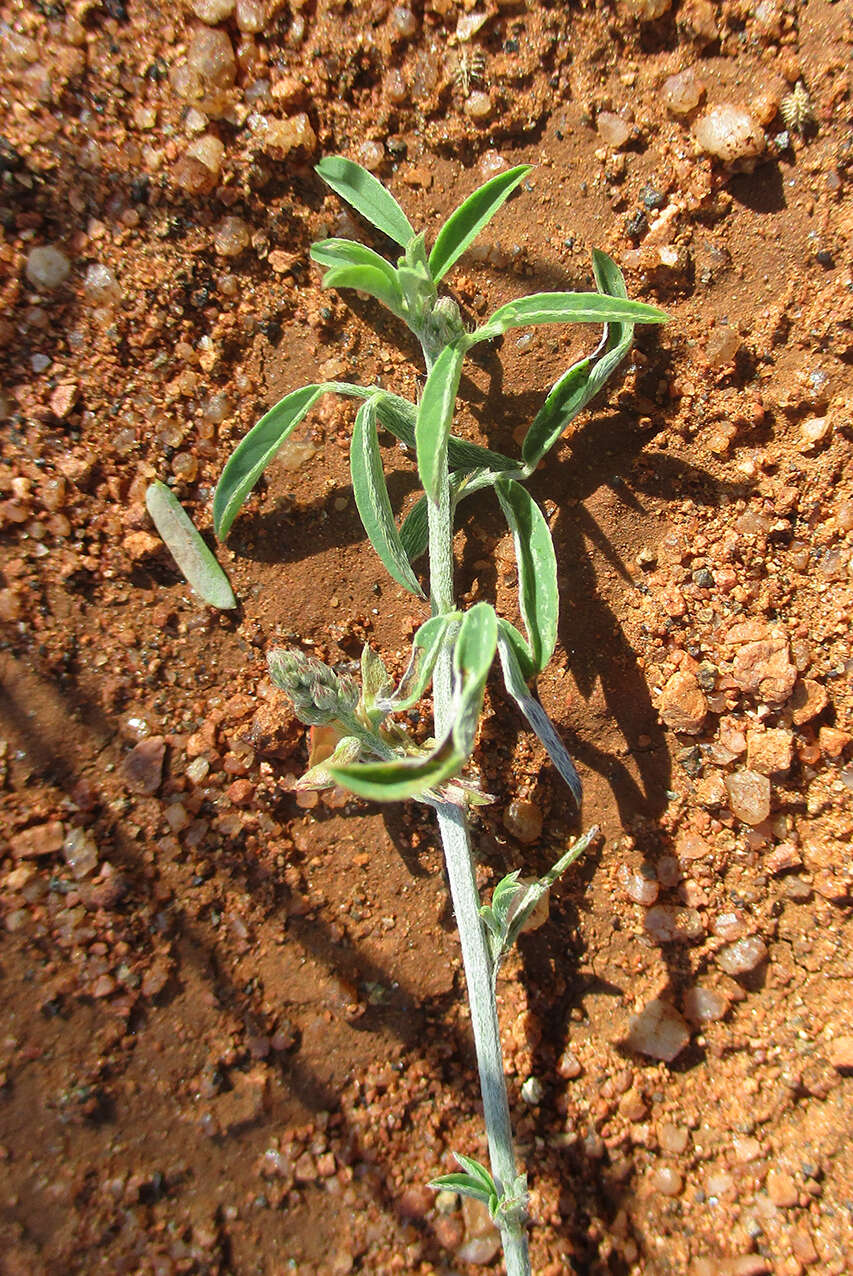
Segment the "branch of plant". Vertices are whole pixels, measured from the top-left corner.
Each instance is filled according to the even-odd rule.
[[[431,616],[416,632],[409,666],[395,689],[378,653],[364,648],[361,685],[300,651],[270,653],[271,677],[289,694],[303,722],[334,725],[340,738],[332,756],[314,766],[299,784],[314,789],[338,783],[370,801],[418,799],[436,808],[464,962],[492,1170],[457,1152],[461,1173],[440,1175],[431,1186],[452,1189],[485,1203],[501,1232],[508,1276],[530,1276],[525,1220],[526,1180],[516,1172],[495,994],[496,970],[542,895],[590,842],[596,829],[577,841],[542,878],[526,885],[512,872],[496,885],[489,905],[480,904],[469,837],[468,805],[489,800],[462,772],[474,748],[486,679],[498,653],[506,688],[580,805],[581,782],[558,732],[528,684],[549,662],[557,639],[559,601],[556,558],[547,520],[523,485],[579,412],[592,400],[631,348],[634,324],[666,321],[657,308],[629,300],[617,263],[594,250],[595,293],[540,293],[503,304],[475,331],[466,333],[456,302],[438,294],[437,284],[530,171],[525,165],[501,172],[471,194],[444,222],[429,253],[395,198],[373,175],[343,156],[329,156],[316,167],[320,176],[366,220],[403,250],[395,266],[369,247],[351,240],[331,239],[312,245],[311,258],[326,269],[323,287],[354,288],[373,297],[409,326],[422,344],[428,379],[418,407],[378,386],[323,381],[292,391],[264,415],[233,452],[218,483],[213,503],[214,529],[222,540],[266,467],[321,394],[332,392],[359,399],[350,458],[354,497],[369,540],[391,577],[418,598],[425,597],[412,565],[428,549]],[[521,326],[575,322],[604,324],[599,347],[566,371],[552,387],[525,434],[518,461],[453,435],[452,423],[464,355],[474,345]],[[511,532],[518,565],[519,608],[524,635],[484,601],[456,613],[453,598],[453,522],[459,499],[492,488]],[[216,606],[234,605],[226,581],[184,514],[157,489],[150,497],[159,528],[190,581]],[[389,495],[377,436],[380,423],[415,451],[424,495],[398,529]],[[413,707],[433,680],[435,744],[420,748],[389,715]]]

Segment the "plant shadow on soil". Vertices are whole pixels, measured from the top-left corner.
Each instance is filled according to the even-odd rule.
[[[82,772],[98,758],[115,735],[115,726],[94,702],[82,696],[78,687],[64,694],[43,677],[30,671],[20,681],[7,676],[0,685],[0,720],[27,760],[28,773],[57,785],[72,800]],[[324,923],[316,917],[290,919],[287,933],[329,973],[360,983],[371,983],[396,990],[390,1008],[371,1007],[356,1026],[363,1032],[384,1028],[397,1037],[402,1048],[418,1048],[445,1086],[458,1087],[461,1081],[455,1059],[464,1060],[466,1075],[474,1069],[466,1038],[451,1028],[447,1010],[454,995],[424,999],[402,985],[398,975],[352,950],[346,951]],[[127,1029],[135,1047],[149,1020],[169,1007],[183,990],[190,971],[180,967],[193,967],[193,977],[208,987],[219,1005],[254,1023],[263,1024],[262,995],[237,986],[212,944],[182,908],[172,915],[171,929],[178,949],[178,968],[162,992],[134,1014]],[[141,860],[141,847],[123,827],[121,820],[105,815],[96,822],[100,842],[111,844],[110,859],[128,880],[128,900],[152,894],[153,883]],[[339,1094],[300,1062],[298,1047],[277,1060],[281,1081],[306,1109],[314,1113],[339,1109]],[[225,870],[240,887],[252,885],[252,867],[246,864],[246,853],[235,845],[225,854],[216,854],[217,870]],[[97,1087],[98,1106],[86,1123],[91,1127],[113,1128],[116,1108],[107,1084]],[[408,1219],[376,1174],[368,1179],[377,1206],[402,1226]],[[217,1145],[268,1122],[263,1112],[213,1140]],[[423,1240],[431,1262],[440,1263],[443,1250],[424,1233]],[[81,724],[86,744],[76,757],[67,748],[67,740],[81,737]],[[359,1146],[358,1128],[350,1127],[347,1138],[354,1148]],[[468,1109],[477,1102],[473,1090],[459,1101]],[[282,899],[288,890],[282,881],[275,892]],[[15,689],[26,685],[26,705]],[[199,1146],[209,1143],[206,1135],[198,1133]],[[435,1050],[424,1043],[436,1042]]]
[[[458,1100],[464,1111],[478,1107],[475,1061],[467,1031],[452,1026],[456,993],[426,998],[401,983],[398,973],[343,947],[318,916],[290,919],[287,933],[322,969],[355,985],[370,983],[394,990],[388,1005],[372,1005],[352,1027],[361,1032],[391,1031],[403,1049],[417,1049],[444,1086],[464,1089]],[[115,738],[116,726],[96,703],[82,695],[76,685],[63,691],[41,675],[30,672],[18,678],[8,665],[0,692],[0,719],[25,756],[28,772],[62,788],[72,802],[81,777],[94,765]],[[132,1014],[127,1030],[129,1052],[137,1050],[150,1021],[169,1012],[188,987],[206,987],[221,1007],[254,1025],[263,1025],[262,994],[237,985],[216,946],[181,907],[172,914],[170,929],[175,941],[176,968],[162,992]],[[128,881],[127,901],[119,911],[150,896],[155,884],[141,857],[142,848],[120,820],[103,811],[93,826],[116,868]],[[82,1058],[74,1063],[81,1080],[76,1089],[97,1099],[97,1105],[75,1120],[84,1120],[93,1137],[121,1128],[120,1109],[110,1090],[110,1079],[122,1076],[122,1067]],[[298,1047],[276,1060],[281,1082],[303,1107],[314,1113],[338,1109],[338,1096],[334,1088],[301,1064]],[[243,889],[257,887],[245,850],[235,842],[216,854],[216,867]],[[408,1220],[377,1175],[369,1179],[376,1206],[402,1226]],[[214,1146],[238,1146],[239,1137],[270,1123],[270,1115],[261,1113],[213,1140]],[[396,846],[407,848],[411,829],[401,809],[385,815]],[[596,856],[593,851],[582,868],[572,895],[593,876]],[[430,1261],[441,1262],[442,1250],[423,1236]],[[57,1008],[61,1019],[69,1022],[74,1012],[72,1003]],[[572,1176],[584,1173],[583,1163],[572,1161]],[[358,1130],[352,1127],[347,1134],[353,1145],[358,1146]],[[583,1210],[575,1220],[579,1236],[584,1231]],[[72,752],[68,741],[82,738],[84,744]],[[280,899],[288,889],[280,882],[275,893]],[[198,1134],[199,1146],[208,1147],[208,1136]],[[542,955],[537,952],[537,971],[541,975]],[[610,1209],[602,1198],[596,1209]],[[594,1208],[589,1191],[584,1198]]]

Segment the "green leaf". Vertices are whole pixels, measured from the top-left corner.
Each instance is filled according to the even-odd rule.
[[[404,256],[399,259],[397,275],[401,291],[405,301],[406,318],[415,331],[419,331],[427,316],[435,305],[437,294],[435,284],[429,270],[423,234],[419,234],[407,244]]]
[[[453,652],[453,667],[457,682],[454,710],[453,739],[458,749],[467,757],[473,748],[481,710],[485,686],[497,647],[498,626],[494,608],[486,602],[478,602],[464,614]]]
[[[481,467],[489,467],[499,470],[516,470],[520,468],[518,462],[501,454],[452,435],[448,438],[448,462],[452,470],[469,470]]]
[[[361,166],[341,156],[329,156],[321,160],[315,167],[315,171],[337,194],[354,208],[370,223],[404,248],[416,234],[401,207],[387,189],[369,172]]]
[[[390,696],[378,700],[377,707],[386,712],[397,712],[406,710],[419,702],[429,682],[438,656],[451,628],[459,623],[459,613],[447,613],[431,617],[421,625],[414,637],[412,653],[409,664],[396,688]]]
[[[500,208],[512,192],[532,169],[530,165],[520,165],[497,175],[472,193],[450,216],[440,230],[429,257],[429,267],[436,284],[461,255]]]
[[[491,1215],[499,1208],[497,1187],[491,1174],[486,1167],[472,1158],[454,1152],[454,1158],[461,1167],[462,1173],[454,1173],[438,1176],[427,1185],[436,1190],[448,1189],[481,1201],[488,1207]]]
[[[497,1194],[482,1187],[478,1179],[463,1173],[456,1172],[440,1176],[430,1181],[427,1186],[437,1191],[445,1190],[454,1192],[477,1200],[489,1208],[497,1201]]]
[[[516,941],[524,926],[542,897],[573,862],[579,858],[600,831],[595,826],[573,844],[546,874],[532,883],[519,881],[520,871],[516,870],[501,879],[494,889],[491,903],[480,908],[479,913],[487,932],[487,940],[493,965],[492,972],[493,985],[497,977],[502,959]]]
[[[373,389],[370,393],[374,395],[377,417],[382,427],[390,432],[410,449],[415,449],[415,427],[417,412],[415,405],[397,395],[384,390]],[[340,393],[351,393],[351,390],[341,390]]]
[[[598,351],[575,365],[560,377],[552,388],[523,441],[522,456],[527,474],[531,473],[577,415],[596,395],[628,352],[632,343],[634,324],[626,322],[610,322]],[[622,299],[628,298],[622,274],[615,262],[602,252],[593,250],[593,265],[597,286],[602,294]]]
[[[321,284],[324,289],[339,288],[351,288],[365,293],[377,299],[399,318],[404,318],[403,296],[396,278],[390,281],[383,271],[372,265],[343,265],[334,267],[326,271]]]
[[[395,523],[387,488],[378,441],[375,402],[371,399],[362,405],[356,416],[350,451],[351,476],[356,505],[370,542],[392,578],[415,595],[422,598],[424,594],[411,567]]]
[[[531,473],[589,399],[589,388],[591,360],[589,356],[566,371],[553,386],[525,436],[522,446],[522,457],[527,472]]]
[[[430,793],[435,787],[457,774],[465,763],[465,756],[457,750],[451,740],[447,739],[425,759],[375,762],[328,768],[333,781],[365,799],[379,802],[421,797]]]
[[[237,603],[227,577],[211,551],[170,489],[161,482],[157,481],[150,484],[146,492],[146,504],[150,517],[181,572],[195,592],[210,605],[223,610],[236,608]]]
[[[359,715],[368,721],[374,729],[381,723],[387,712],[380,704],[390,693],[393,685],[381,657],[366,643],[362,650],[361,663],[361,693],[358,707]]]
[[[540,324],[575,322],[608,323],[621,321],[639,323],[667,323],[668,316],[656,307],[643,303],[592,292],[557,292],[536,294],[510,302],[498,309],[485,324],[468,338],[469,345],[498,336],[515,327]]]
[[[329,771],[329,765],[344,765],[356,762],[362,751],[361,740],[352,736],[345,736],[339,740],[329,758],[311,768],[297,780],[293,787],[296,792],[323,790],[334,786],[334,782]]]
[[[551,658],[556,643],[559,603],[556,560],[549,528],[541,511],[526,489],[513,480],[501,479],[496,484],[496,493],[513,536],[519,576],[519,607],[529,640],[533,673],[541,671]]]
[[[459,345],[450,345],[443,350],[430,371],[418,410],[415,434],[418,469],[424,490],[433,502],[437,502],[443,467],[461,373],[463,351]]]
[[[517,631],[507,621],[499,620],[498,647],[506,688],[540,740],[558,771],[569,787],[579,808],[582,801],[582,785],[572,760],[549,717],[540,703],[531,693],[525,680],[519,656],[517,641],[523,641]]]
[[[409,512],[400,528],[400,539],[409,561],[413,562],[425,552],[428,546],[429,531],[428,526],[428,500],[426,496],[422,496]]]
[[[502,954],[509,950],[522,932],[524,925],[542,898],[556,881],[583,853],[599,833],[598,826],[593,826],[589,831],[576,841],[552,867],[547,873],[533,883],[526,885],[520,884],[515,897],[511,902],[507,927],[502,946]]]
[[[597,288],[601,294],[616,297],[627,298],[627,291],[622,273],[617,264],[605,253],[597,248],[592,250],[593,269]]]
[[[341,266],[370,266],[385,272],[390,282],[396,280],[396,270],[387,260],[370,248],[356,241],[333,237],[313,242],[310,248],[310,257],[316,263],[330,268]]]
[[[414,448],[415,407],[405,400],[375,387],[364,387],[344,382],[326,382],[307,385],[288,394],[266,413],[238,444],[225,466],[216,488],[213,504],[213,522],[216,535],[221,541],[226,538],[233,522],[252,489],[285,440],[321,396],[331,392],[362,399],[375,398],[376,413],[382,425],[409,447]]]

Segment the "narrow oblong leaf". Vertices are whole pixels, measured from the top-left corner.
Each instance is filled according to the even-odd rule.
[[[398,317],[402,318],[404,313],[402,294],[396,279],[389,280],[386,274],[374,265],[337,265],[326,271],[322,281],[323,289],[338,288],[349,288],[363,292],[377,299]]]
[[[505,954],[517,940],[526,922],[535,909],[540,900],[558,879],[583,853],[599,833],[598,826],[593,826],[590,830],[575,842],[553,866],[546,874],[526,887],[522,887],[520,895],[514,902],[503,941],[501,955]]]
[[[556,560],[550,531],[541,510],[524,487],[511,479],[500,479],[494,487],[513,537],[519,575],[519,607],[528,638],[534,672],[540,672],[551,658],[556,643],[559,603]]]
[[[417,410],[414,404],[388,391],[375,388],[367,393],[374,394],[377,417],[381,426],[390,432],[410,449],[415,448],[415,427]]]
[[[315,171],[339,196],[347,202],[369,222],[403,248],[416,235],[404,212],[390,192],[368,171],[356,163],[341,156],[329,156],[323,158],[315,167]]]
[[[386,273],[391,282],[397,273],[388,261],[369,247],[356,241],[334,237],[313,242],[308,253],[315,263],[331,268],[344,265],[355,266],[372,266]]]
[[[405,321],[415,333],[421,333],[426,321],[436,304],[437,298],[436,286],[429,271],[423,234],[419,234],[408,243],[404,254],[398,261],[397,278],[403,299]]]
[[[493,1191],[488,1191],[480,1185],[479,1181],[471,1176],[460,1172],[443,1175],[431,1180],[427,1186],[437,1191],[447,1190],[478,1200],[488,1207],[497,1194]]]
[[[477,1181],[484,1189],[488,1189],[493,1195],[497,1197],[497,1189],[492,1174],[485,1165],[466,1155],[454,1151],[453,1156],[462,1169],[473,1179]]]
[[[237,514],[263,471],[273,458],[281,445],[324,391],[323,385],[310,384],[290,393],[266,413],[241,441],[226,463],[215,491],[213,505],[213,521],[215,533],[220,540],[224,540]]]
[[[311,768],[297,780],[293,787],[296,792],[321,790],[332,787],[333,782],[328,769],[330,763],[337,764],[348,764],[356,761],[361,753],[361,742],[357,737],[345,736],[339,740],[329,758]]]
[[[502,454],[452,435],[448,438],[448,462],[451,470],[467,470],[483,467],[490,467],[497,470],[510,470],[519,468],[518,462]]]
[[[512,192],[532,169],[530,165],[521,165],[498,174],[476,190],[452,213],[440,230],[429,257],[429,267],[436,284],[461,255],[500,208]]]
[[[425,796],[436,786],[451,778],[461,770],[465,758],[448,738],[435,750],[424,759],[365,763],[342,767],[330,766],[329,771],[333,781],[365,799],[379,802],[401,800]]]
[[[409,664],[396,688],[389,697],[377,699],[377,707],[387,712],[397,712],[406,710],[419,702],[429,682],[440,650],[451,629],[459,620],[458,612],[430,617],[419,629],[414,636],[412,653]]]
[[[351,476],[355,501],[364,527],[372,546],[393,579],[418,597],[425,596],[411,567],[394,520],[386,483],[378,441],[375,402],[371,399],[362,405],[356,416],[350,451]]]
[[[668,316],[658,308],[648,304],[591,292],[557,292],[536,294],[510,302],[498,309],[485,324],[468,338],[469,345],[500,335],[512,328],[529,325],[572,322],[607,323],[611,322],[656,323],[667,323]]]
[[[601,294],[616,297],[627,298],[627,291],[622,273],[615,261],[600,249],[592,249],[593,270],[597,288]]]
[[[458,345],[452,345],[445,348],[438,357],[429,374],[418,410],[415,434],[418,468],[423,488],[430,499],[437,503],[443,465],[461,373],[463,351]]]
[[[231,587],[223,570],[184,509],[169,488],[161,482],[156,481],[150,484],[146,492],[146,504],[150,517],[181,572],[195,592],[208,604],[223,610],[233,609],[237,604]]]
[[[422,496],[412,508],[402,523],[400,530],[400,539],[409,561],[413,562],[425,552],[428,546],[429,533],[428,522],[428,500],[426,496]]]
[[[485,602],[478,602],[464,614],[453,650],[453,667],[457,683],[454,710],[453,739],[458,749],[467,757],[473,748],[482,705],[485,686],[497,647],[498,626],[494,608]]]
[[[497,643],[498,623],[494,608],[488,603],[482,601],[475,604],[464,613],[454,647],[453,666],[460,679],[484,680],[487,676],[495,655]]]
[[[634,323],[610,321],[607,325],[599,350],[569,369],[553,386],[523,441],[522,456],[527,474],[531,473],[577,415],[596,395],[628,352],[633,338]],[[628,297],[622,274],[615,262],[600,250],[593,250],[593,268],[598,289],[604,295],[624,299]]]
[[[592,359],[588,357],[568,369],[553,386],[525,436],[522,445],[522,458],[526,471],[531,473],[587,402]]]
[[[539,702],[530,692],[517,657],[517,649],[510,631],[512,627],[502,620],[499,624],[498,648],[506,689],[518,706],[539,739],[559,773],[568,786],[578,806],[582,803],[582,785],[574,764],[554,725]],[[515,638],[521,637],[513,630]]]
[[[220,540],[225,539],[236,517],[252,489],[285,440],[321,396],[331,392],[362,399],[375,398],[377,415],[382,425],[408,446],[413,448],[416,411],[413,405],[401,398],[377,387],[364,387],[344,382],[327,382],[311,384],[292,391],[270,409],[243,438],[232,453],[223,470],[214,495],[213,508],[214,531]]]

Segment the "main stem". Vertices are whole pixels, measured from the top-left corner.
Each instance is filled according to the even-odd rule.
[[[492,979],[492,962],[479,912],[480,900],[476,882],[465,807],[449,802],[437,807],[438,823],[462,951],[492,1171],[499,1195],[512,1187],[517,1175],[500,1039],[499,1023]],[[454,610],[453,587],[453,516],[446,451],[442,465],[439,502],[428,503],[431,599],[433,614],[444,614]],[[442,648],[433,676],[435,737],[441,740],[452,725],[452,673],[450,648]],[[523,1224],[509,1220],[501,1230],[507,1276],[531,1276],[527,1238]]]

